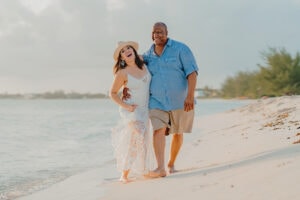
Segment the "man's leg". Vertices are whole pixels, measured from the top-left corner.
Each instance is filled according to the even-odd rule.
[[[169,173],[173,173],[175,172],[174,165],[177,156],[180,150],[183,143],[183,134],[181,133],[177,134],[172,134],[172,138],[170,152],[170,156],[168,164],[168,169]]]
[[[149,117],[150,117],[154,132],[153,133],[153,145],[156,158],[157,162],[157,169],[149,173],[150,177],[162,177],[166,176],[165,163],[165,146],[166,140],[165,135],[166,127],[168,126],[169,118],[169,113],[165,111],[155,109],[149,111]]]
[[[150,176],[155,177],[162,177],[166,176],[165,165],[165,140],[166,142],[165,135],[165,128],[161,128],[161,129],[154,131],[153,142],[154,149],[156,157],[157,163],[157,169],[151,172],[150,171]]]

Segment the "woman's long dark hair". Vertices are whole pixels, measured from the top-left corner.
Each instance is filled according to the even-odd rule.
[[[123,64],[121,61],[121,56],[120,53],[117,61],[113,68],[113,73],[115,74],[121,69],[125,69],[127,66],[126,62],[123,61]],[[143,61],[137,53],[135,49],[131,46],[129,47],[132,48],[134,52],[135,56],[135,62],[138,67],[138,68],[142,70],[143,68],[144,63]]]

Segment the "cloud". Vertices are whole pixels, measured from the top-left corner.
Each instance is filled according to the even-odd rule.
[[[3,87],[20,88],[28,91],[35,88],[32,84],[50,87],[62,87],[55,89],[76,88],[96,91],[100,88],[109,88],[112,75],[112,67],[113,63],[112,54],[117,42],[121,40],[134,40],[140,43],[140,53],[144,52],[152,44],[151,31],[153,23],[157,21],[163,21],[167,23],[170,37],[188,44],[193,51],[200,67],[199,78],[199,85],[207,85],[215,87],[219,87],[222,80],[240,70],[256,69],[256,63],[260,62],[259,52],[270,46],[281,46],[292,52],[299,50],[298,39],[300,32],[298,21],[300,17],[299,6],[299,0],[255,0],[251,1],[243,0],[221,0],[202,1],[188,0],[184,1],[178,0],[87,0],[1,0],[0,9],[0,93]],[[99,81],[101,86],[94,83]]]
[[[31,11],[35,14],[39,14],[44,10],[50,5],[54,3],[54,2],[58,0],[37,0],[39,1],[33,0],[19,0],[20,3]]]
[[[125,8],[126,4],[124,0],[106,0],[106,7],[107,11],[117,11],[121,10]]]
[[[299,6],[300,6],[300,0],[292,0],[293,3]]]

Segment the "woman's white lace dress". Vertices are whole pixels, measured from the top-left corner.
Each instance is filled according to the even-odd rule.
[[[120,113],[121,119],[117,127],[113,128],[112,133],[112,143],[114,150],[114,155],[116,159],[118,171],[129,170],[134,173],[139,174],[144,174],[153,169],[155,161],[152,142],[152,135],[149,129],[150,126],[148,114],[149,85],[151,80],[151,76],[147,69],[147,73],[141,78],[136,78],[129,74],[127,76],[128,81],[126,86],[129,90],[130,98],[124,101],[129,104],[136,104],[137,106],[134,112],[130,112],[120,107],[119,109]]]

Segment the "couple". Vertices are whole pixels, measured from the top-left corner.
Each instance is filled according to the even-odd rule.
[[[120,106],[120,114],[122,118],[120,123],[112,132],[112,142],[117,163],[117,167],[122,173],[120,180],[125,183],[129,182],[128,176],[130,171],[140,174],[143,174],[153,178],[166,176],[165,163],[165,135],[172,133],[172,139],[168,169],[169,173],[175,172],[174,163],[183,142],[183,133],[189,133],[192,129],[194,114],[194,92],[196,85],[198,67],[192,53],[188,47],[184,44],[168,38],[168,32],[167,27],[163,22],[158,22],[153,25],[152,38],[154,43],[147,52],[140,56],[137,54],[138,46],[137,42],[121,42],[116,49],[113,56],[116,63],[114,67],[114,80],[111,87],[110,94],[111,99]],[[153,138],[149,131],[149,117],[151,121],[153,129]],[[155,165],[152,152],[152,146],[153,144],[156,161]],[[120,89],[123,89],[123,97],[118,95]]]

